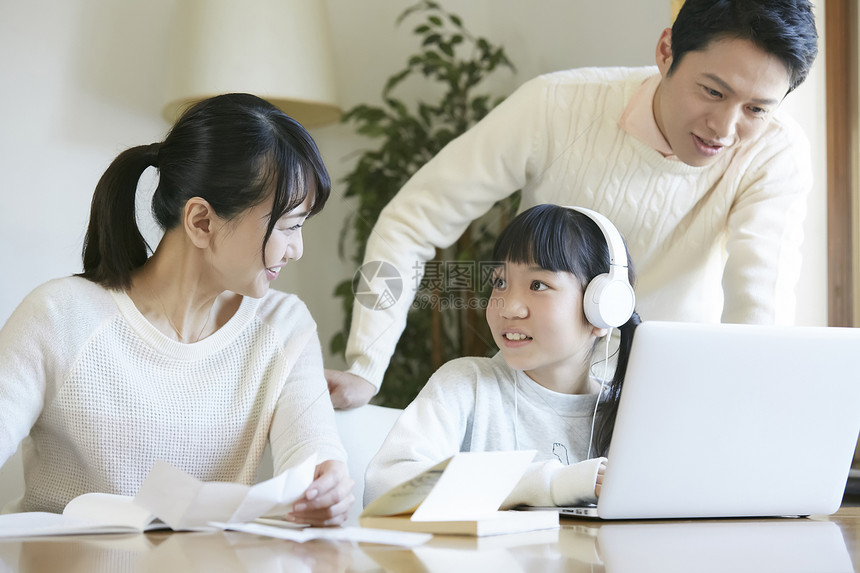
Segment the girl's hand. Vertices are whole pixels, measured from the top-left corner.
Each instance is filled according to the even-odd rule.
[[[599,498],[602,486],[604,476],[606,468],[606,462],[602,461],[599,466],[597,475],[596,479],[595,492],[595,496]]]
[[[286,520],[298,523],[305,523],[315,526],[322,526],[339,525],[345,522],[354,500],[353,489],[353,481],[349,476],[346,466],[343,462],[328,460],[317,465],[315,471],[314,480],[305,492],[302,498],[296,501],[293,507],[293,511],[286,516]]]

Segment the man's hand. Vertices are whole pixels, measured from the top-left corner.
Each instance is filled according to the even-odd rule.
[[[377,390],[375,386],[363,378],[347,372],[326,369],[324,373],[327,380],[333,406],[337,409],[350,409],[365,405],[375,394]]]
[[[292,512],[286,516],[286,520],[297,523],[305,523],[315,526],[341,525],[347,520],[349,511],[355,498],[352,490],[354,483],[348,474],[346,466],[342,461],[328,460],[317,465],[315,471],[314,480],[301,498],[294,503]]]
[[[606,461],[600,463],[596,479],[595,492],[595,496],[599,498],[602,486],[604,476],[606,468]]]

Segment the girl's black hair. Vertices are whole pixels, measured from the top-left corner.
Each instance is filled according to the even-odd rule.
[[[531,208],[518,215],[500,234],[494,246],[493,261],[535,265],[552,272],[567,272],[576,276],[583,290],[593,278],[609,271],[610,262],[608,246],[602,231],[590,217],[578,211],[551,204],[542,204]],[[636,327],[640,322],[639,316],[634,312],[630,319],[620,327],[620,341],[615,372],[601,399],[595,424],[593,451],[599,456],[605,456],[610,443],[631,345]],[[635,272],[628,252],[628,278],[631,285],[635,284]]]
[[[159,180],[152,201],[152,212],[161,229],[168,231],[178,225],[185,203],[194,196],[208,201],[218,216],[230,220],[273,195],[272,213],[261,249],[261,258],[278,219],[304,202],[308,193],[314,193],[312,215],[324,208],[330,192],[330,179],[315,142],[301,125],[268,102],[254,95],[234,93],[206,99],[192,106],[178,119],[163,142],[129,148],[114,159],[97,184],[92,201],[90,219],[83,247],[83,277],[109,288],[120,289],[130,286],[132,272],[144,264],[151,252],[138,227],[135,215],[135,195],[139,177],[150,166],[158,168]]]

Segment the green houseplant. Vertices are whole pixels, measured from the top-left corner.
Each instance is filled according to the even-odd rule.
[[[382,91],[383,106],[358,105],[347,111],[341,121],[355,125],[358,133],[380,142],[379,148],[361,152],[352,171],[344,177],[345,196],[357,199],[357,209],[348,219],[340,238],[340,257],[361,266],[368,237],[381,211],[412,174],[452,140],[484,117],[502,98],[476,92],[477,87],[489,75],[501,69],[515,69],[503,49],[469,33],[458,16],[446,11],[436,2],[424,0],[405,10],[397,20],[398,25],[408,18],[424,17],[412,30],[420,41],[420,51],[408,57],[406,67],[389,77]],[[414,305],[408,316],[407,325],[390,363],[380,392],[373,403],[402,408],[411,401],[436,368],[452,358],[465,355],[488,355],[496,351],[482,313],[489,293],[488,281],[482,281],[483,266],[477,263],[489,261],[495,236],[517,210],[519,193],[495,205],[488,214],[473,223],[452,247],[439,252],[428,265],[416,300],[425,303]],[[336,288],[335,296],[341,299],[344,316],[343,329],[329,342],[332,353],[344,353],[354,301],[354,278],[343,280]],[[442,93],[436,102],[420,101],[411,106],[396,97],[394,92],[407,78],[431,85],[424,93]],[[471,271],[473,280],[455,289],[448,288],[451,272]]]

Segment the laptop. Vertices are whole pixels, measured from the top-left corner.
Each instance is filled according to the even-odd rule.
[[[595,508],[560,508],[560,514],[605,519],[700,518],[828,515],[840,507],[860,429],[860,329],[687,323],[645,321],[636,330],[620,402],[601,493]]]

